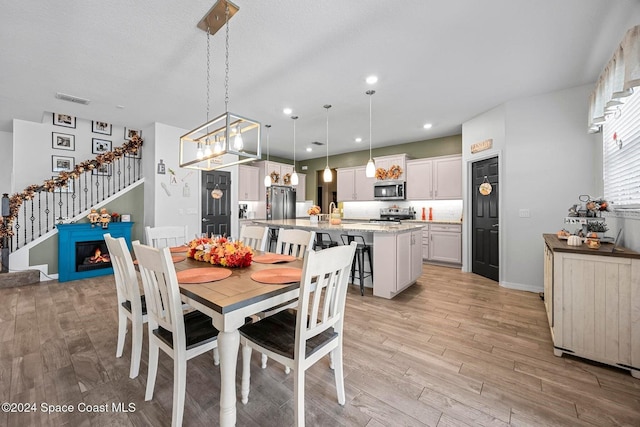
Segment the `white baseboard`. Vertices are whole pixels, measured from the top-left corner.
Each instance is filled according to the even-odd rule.
[[[501,281],[500,286],[505,288],[525,291],[537,293],[545,291],[543,290],[545,289],[541,286],[530,285],[528,284],[516,283]]]

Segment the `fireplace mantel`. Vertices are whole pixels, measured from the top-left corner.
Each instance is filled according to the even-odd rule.
[[[104,275],[113,274],[113,267],[77,272],[75,256],[76,252],[75,246],[76,242],[82,242],[100,240],[104,239],[103,234],[110,233],[112,237],[124,237],[130,249],[131,247],[131,233],[133,222],[114,222],[109,224],[108,228],[104,229],[99,225],[93,226],[89,223],[61,224],[56,225],[58,232],[58,264],[59,282],[63,282],[99,276]]]

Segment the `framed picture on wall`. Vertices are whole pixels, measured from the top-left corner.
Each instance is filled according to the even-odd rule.
[[[75,136],[70,134],[65,134],[56,132],[52,132],[52,149],[58,149],[74,151],[75,149]]]
[[[93,175],[107,176],[111,176],[111,164],[103,164],[91,170]]]
[[[53,125],[67,127],[72,128],[76,128],[76,119],[75,117],[70,115],[57,113],[53,113]]]
[[[112,143],[111,141],[102,139],[94,138],[92,140],[92,153],[95,154],[102,154],[111,151]]]
[[[74,179],[70,179],[67,181],[67,185],[66,185],[62,187],[56,187],[55,192],[60,193],[74,193],[75,191],[75,181]],[[52,176],[52,179],[56,179],[59,177],[57,176]]]
[[[92,132],[107,135],[111,135],[112,133],[112,125],[108,123],[99,121],[93,121],[92,124]]]
[[[71,157],[52,155],[52,172],[72,171],[75,167],[75,158]]]
[[[124,131],[125,137],[126,140],[130,140],[135,136],[141,137],[141,130],[137,130],[125,127]]]

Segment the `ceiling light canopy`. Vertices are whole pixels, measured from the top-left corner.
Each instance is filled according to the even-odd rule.
[[[209,171],[255,160],[261,158],[260,145],[260,122],[229,112],[228,108],[229,100],[229,19],[240,9],[228,0],[218,0],[197,26],[207,33],[207,122],[180,137],[180,167]],[[210,54],[209,43],[210,37],[224,26],[226,31],[225,44],[225,112],[209,121],[210,65]],[[225,163],[222,156],[226,154],[238,155],[237,160],[232,160]]]

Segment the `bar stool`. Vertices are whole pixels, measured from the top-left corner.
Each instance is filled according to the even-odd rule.
[[[313,247],[314,250],[319,250],[326,249],[332,247],[338,246],[338,242],[333,241],[329,233],[324,233],[316,232],[316,236]]]
[[[355,240],[357,246],[353,262],[351,268],[351,283],[354,283],[356,264],[357,261],[358,276],[360,287],[361,295],[364,295],[364,279],[369,276],[373,279],[373,268],[371,250],[371,245],[366,244],[363,236],[359,235],[353,235],[341,234],[341,239],[344,245],[348,245]],[[364,263],[365,259],[364,257],[365,251],[367,254],[370,270],[365,272],[364,268]]]

